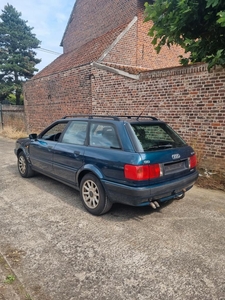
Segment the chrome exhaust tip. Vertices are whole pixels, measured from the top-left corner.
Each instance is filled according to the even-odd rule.
[[[156,201],[154,201],[154,203],[156,207],[157,208],[161,207],[160,206],[158,202]]]
[[[152,201],[154,202],[150,202],[149,205],[154,209],[156,209],[160,207],[159,203],[156,201]]]
[[[150,202],[149,205],[154,209],[156,209],[156,204],[155,206],[154,202]]]

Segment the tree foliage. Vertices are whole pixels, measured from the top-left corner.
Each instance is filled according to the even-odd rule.
[[[152,20],[153,24],[148,33],[153,39],[152,43],[155,47],[156,51],[159,53],[163,45],[171,46],[172,45],[178,45],[182,47],[187,55],[184,56],[180,55],[180,62],[184,65],[189,63],[202,62],[208,63],[209,69],[216,65],[220,65],[225,66],[225,0],[156,0],[152,3],[145,2],[146,22]]]
[[[40,42],[32,32],[33,28],[28,26],[25,21],[21,18],[21,13],[17,12],[15,8],[11,5],[7,4],[2,11],[0,18],[0,100],[6,98],[11,92],[15,93],[16,99],[16,104],[19,104],[20,98],[22,91],[22,83],[33,76],[35,71],[39,71],[34,67],[42,60],[35,58],[36,54],[33,49],[35,49],[39,47]]]

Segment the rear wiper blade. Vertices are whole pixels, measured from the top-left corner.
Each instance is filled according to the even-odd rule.
[[[158,145],[152,146],[146,149],[147,150],[157,149],[164,148],[170,148],[174,147],[170,144],[167,144],[163,145]]]
[[[157,147],[162,148],[172,148],[174,146],[171,144],[167,144],[165,145],[160,145]]]

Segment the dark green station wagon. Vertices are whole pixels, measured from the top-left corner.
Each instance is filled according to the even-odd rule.
[[[80,116],[68,116],[56,121],[39,134],[30,134],[28,138],[16,140],[15,153],[18,159],[18,169],[21,177],[32,177],[36,172],[46,175],[66,184],[80,191],[81,198],[85,208],[92,214],[99,215],[106,213],[114,203],[121,203],[134,206],[150,206],[155,209],[159,207],[160,203],[174,199],[181,199],[193,185],[198,177],[196,155],[193,149],[183,141],[181,137],[164,122],[149,116],[105,116],[84,115]]]

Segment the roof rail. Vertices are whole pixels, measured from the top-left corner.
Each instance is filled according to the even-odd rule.
[[[136,120],[139,120],[141,118],[145,118],[149,119],[149,118],[153,120],[159,120],[155,117],[151,116],[144,116],[140,115],[142,116],[138,115],[140,116],[133,115],[129,116],[127,115],[123,115],[121,116],[117,116],[120,118],[126,118],[131,119],[132,118],[136,118]]]
[[[119,121],[119,117],[115,116],[105,115],[91,115],[85,114],[81,114],[79,115],[67,115],[62,118],[63,119],[69,118],[82,117],[87,117],[88,119],[92,119],[96,117],[97,118],[106,118],[113,119]]]
[[[107,118],[112,119],[118,121],[122,120],[120,119],[123,118],[131,119],[133,118],[137,120],[137,122],[140,118],[142,119],[146,119],[158,120],[158,119],[152,116],[147,116],[125,115],[118,116],[102,115],[95,115],[82,114],[78,115],[67,115],[62,118],[63,119],[70,118],[83,117],[87,117],[88,119],[101,118]]]

